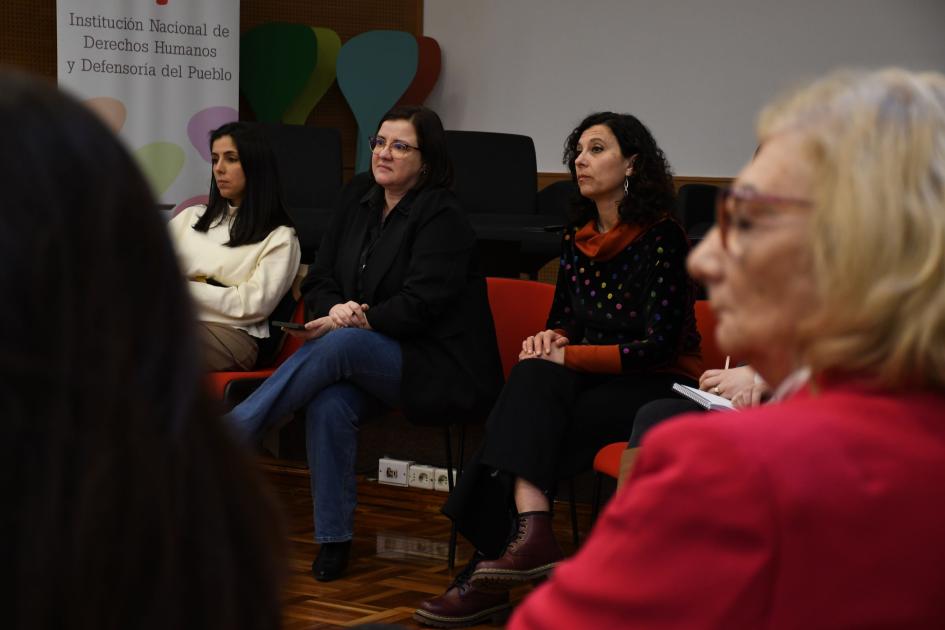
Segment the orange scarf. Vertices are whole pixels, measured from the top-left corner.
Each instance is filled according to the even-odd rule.
[[[642,230],[639,226],[632,226],[622,222],[618,223],[614,228],[605,233],[599,233],[596,228],[596,219],[592,219],[575,233],[575,245],[583,254],[596,261],[607,261],[613,258],[639,236]]]

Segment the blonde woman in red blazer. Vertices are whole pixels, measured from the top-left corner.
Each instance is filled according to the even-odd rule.
[[[718,318],[717,341],[725,351],[747,358],[768,383],[793,392],[780,404],[730,415],[692,416],[656,428],[646,439],[627,485],[612,502],[581,551],[520,605],[510,628],[945,628],[945,76],[886,70],[872,74],[834,74],[765,109],[759,121],[760,151],[720,200],[718,225],[690,258],[690,271],[705,283]]]

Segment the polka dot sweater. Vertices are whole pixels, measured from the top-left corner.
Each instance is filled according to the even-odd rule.
[[[674,220],[664,219],[643,230],[622,224],[604,235],[597,234],[593,221],[581,228],[571,227],[564,234],[556,291],[548,321],[548,328],[560,330],[571,341],[565,352],[565,365],[578,371],[612,373],[652,370],[675,372],[698,379],[702,369],[699,352],[700,338],[696,328],[694,312],[694,286],[684,267],[689,245],[686,235]]]

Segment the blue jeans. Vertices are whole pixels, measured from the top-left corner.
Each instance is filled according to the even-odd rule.
[[[247,441],[260,438],[270,426],[297,409],[306,407],[306,446],[314,508],[315,540],[320,543],[352,540],[356,497],[355,462],[359,424],[380,404],[392,407],[399,405],[402,362],[401,348],[397,341],[378,332],[353,328],[341,328],[304,344],[291,356],[249,397],[229,413],[228,420]]]

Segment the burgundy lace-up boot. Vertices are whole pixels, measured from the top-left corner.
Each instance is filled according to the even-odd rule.
[[[511,608],[509,601],[509,593],[488,592],[473,586],[469,583],[469,578],[482,556],[477,555],[460,573],[443,594],[423,601],[413,615],[413,619],[425,625],[441,628],[458,628],[486,623],[499,624],[505,620]]]
[[[550,512],[527,512],[519,514],[516,534],[506,548],[505,553],[497,560],[483,560],[477,564],[469,582],[475,587],[493,591],[506,591],[521,583],[547,576],[563,557],[552,530]]]

